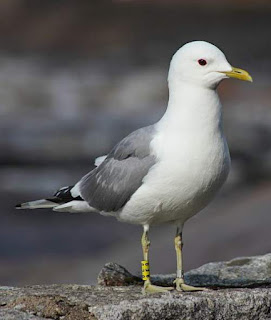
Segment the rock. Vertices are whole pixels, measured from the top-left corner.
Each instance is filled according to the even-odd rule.
[[[217,287],[253,287],[261,285],[271,285],[271,254],[267,254],[262,256],[246,257],[235,258],[235,259],[225,262],[216,262],[206,264],[198,268],[185,273],[185,279],[187,283],[194,286]],[[98,277],[98,284],[107,286],[114,285],[123,286],[131,284],[138,284],[143,283],[141,279],[132,275],[124,268],[114,263],[107,263],[101,271]],[[174,273],[169,275],[154,275],[150,278],[155,285],[171,286],[176,276]]]
[[[262,256],[246,257],[236,258],[226,262],[221,262],[209,263],[188,272],[185,275],[188,282],[194,285],[205,285],[215,287],[253,287],[261,285],[271,285],[271,254],[267,254]]]
[[[45,319],[36,316],[15,310],[9,309],[0,309],[0,319],[7,320],[40,320]]]
[[[16,298],[15,300],[7,304],[7,307],[12,308],[25,312],[31,312],[39,316],[52,319],[58,319],[63,316],[67,320],[84,320],[91,319],[91,316],[88,311],[88,306],[83,303],[76,304],[70,303],[67,299],[60,296],[53,296],[49,295],[43,296],[29,295],[31,296],[24,296]],[[92,319],[96,319],[93,316]]]
[[[271,253],[263,256],[239,258],[226,262],[209,263],[199,268],[186,273],[187,283],[216,288],[200,292],[179,292],[173,291],[168,293],[143,296],[141,290],[140,279],[132,275],[124,268],[114,263],[108,263],[99,274],[99,286],[67,285],[30,286],[21,288],[0,287],[0,319],[11,320],[38,320],[42,319],[67,320],[157,320],[165,319],[177,320],[201,320],[216,319],[231,320],[238,319],[242,320],[271,319],[271,296],[270,269]],[[175,275],[157,275],[152,278],[156,283],[163,284],[171,283]]]
[[[143,283],[142,279],[138,277],[133,275],[123,267],[115,263],[111,262],[105,264],[105,265],[100,272],[98,276],[98,285],[107,286],[124,286]]]
[[[140,286],[111,287],[72,285],[51,285],[47,286],[35,286],[20,288],[0,288],[0,299],[2,306],[0,310],[1,319],[26,319],[85,320],[158,320],[165,319],[176,320],[188,319],[199,320],[216,319],[231,320],[238,319],[243,320],[268,319],[271,315],[270,311],[271,303],[271,288],[253,288],[208,290],[203,292],[185,293],[174,292],[165,294],[158,294],[147,296],[142,295]]]

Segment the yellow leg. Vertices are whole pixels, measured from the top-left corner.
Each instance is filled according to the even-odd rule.
[[[205,290],[205,288],[199,287],[195,287],[185,284],[184,279],[183,269],[182,254],[182,249],[183,245],[182,238],[182,233],[177,228],[177,233],[175,239],[175,246],[177,261],[177,276],[174,282],[176,285],[176,290],[179,291],[201,291]]]
[[[149,225],[144,225],[144,230],[141,241],[142,245],[143,252],[143,256],[144,260],[142,262],[142,276],[144,281],[143,294],[150,293],[156,293],[167,292],[174,289],[173,287],[164,287],[158,286],[151,284],[150,278],[149,263],[149,252],[150,242],[148,238]]]

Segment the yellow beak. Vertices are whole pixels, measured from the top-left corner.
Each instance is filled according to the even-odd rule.
[[[245,70],[233,67],[232,66],[232,71],[226,72],[221,72],[227,75],[228,77],[235,78],[241,80],[252,82],[253,82],[253,80],[249,73],[246,71]]]

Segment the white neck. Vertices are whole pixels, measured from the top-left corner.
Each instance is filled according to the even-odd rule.
[[[160,128],[168,132],[183,132],[181,133],[190,132],[199,133],[204,132],[209,134],[213,134],[218,131],[222,133],[222,124],[221,105],[219,97],[216,90],[197,85],[192,83],[187,83],[179,80],[175,81],[169,81],[169,98],[167,110],[162,118],[158,123],[158,130]]]

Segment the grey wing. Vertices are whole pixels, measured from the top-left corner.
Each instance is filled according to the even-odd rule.
[[[143,178],[146,176],[150,168],[155,164],[156,160],[154,156],[150,154],[150,143],[153,138],[155,129],[152,125],[138,130],[132,133],[121,141],[108,155],[104,161],[96,168],[83,177],[79,183],[79,188],[82,198],[92,207],[101,211],[109,212],[116,211],[123,207],[131,197],[136,190],[141,186]]]

